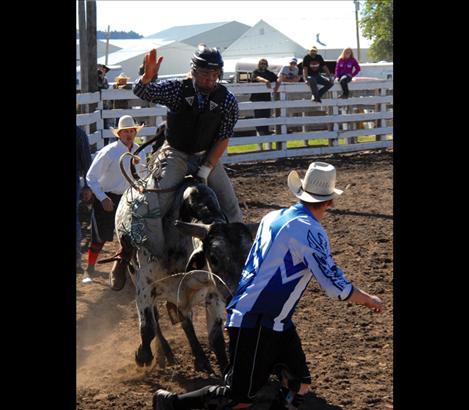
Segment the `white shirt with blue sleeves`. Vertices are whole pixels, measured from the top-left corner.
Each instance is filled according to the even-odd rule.
[[[226,327],[254,327],[260,324],[276,331],[284,331],[293,325],[291,319],[297,304],[310,280],[314,276],[328,296],[342,300],[349,298],[353,290],[353,286],[332,258],[328,236],[322,226],[310,211],[300,202],[288,208],[271,212],[263,218],[243,270],[241,279],[235,294],[227,307],[228,313]]]

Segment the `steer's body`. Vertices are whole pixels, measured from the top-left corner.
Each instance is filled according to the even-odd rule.
[[[131,276],[137,290],[136,299],[140,324],[141,342],[135,357],[138,365],[149,365],[153,358],[150,344],[153,338],[157,336],[158,360],[159,366],[164,366],[166,358],[169,362],[175,361],[172,352],[160,329],[158,321],[159,315],[156,305],[156,299],[165,300],[173,323],[180,321],[188,339],[195,358],[195,368],[211,371],[211,367],[195,334],[191,318],[193,306],[204,300],[207,317],[207,326],[210,346],[215,353],[222,371],[227,363],[223,333],[223,323],[225,312],[225,300],[229,293],[223,285],[217,287],[216,278],[201,269],[207,269],[221,278],[233,292],[236,286],[252,242],[250,231],[243,223],[227,223],[213,191],[204,184],[195,184],[193,180],[183,187],[182,201],[166,216],[163,224],[165,236],[163,256],[159,260],[151,254],[144,244],[130,250],[132,263]],[[132,201],[139,194],[132,187],[122,197],[116,216],[116,230],[121,243],[128,251],[131,240],[127,237],[129,230],[121,230],[131,213]],[[188,271],[194,271],[184,276],[179,273]]]

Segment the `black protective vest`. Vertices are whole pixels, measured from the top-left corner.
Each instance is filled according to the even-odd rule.
[[[188,153],[193,153],[203,151],[209,149],[212,145],[220,127],[222,116],[221,108],[222,104],[226,98],[228,91],[224,86],[220,85],[208,96],[209,100],[204,111],[199,111],[196,94],[191,78],[182,81],[184,99],[183,106],[178,112],[167,112],[167,128],[166,139],[171,146],[181,151]]]

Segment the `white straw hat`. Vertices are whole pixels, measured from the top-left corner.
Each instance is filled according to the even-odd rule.
[[[336,198],[341,195],[344,191],[335,188],[336,176],[336,170],[334,166],[330,164],[322,162],[313,162],[310,165],[303,180],[301,180],[296,171],[291,171],[287,179],[288,186],[292,193],[298,198],[304,201],[314,203],[321,202]]]
[[[114,128],[110,127],[111,130],[114,135],[119,138],[118,132],[123,129],[132,129],[132,128],[136,129],[137,133],[138,134],[140,130],[144,127],[144,124],[141,125],[135,124],[134,120],[131,116],[127,115],[123,115],[119,120],[118,124],[118,128]]]

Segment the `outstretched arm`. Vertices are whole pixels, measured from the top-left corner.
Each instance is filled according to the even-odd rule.
[[[347,300],[356,304],[363,305],[369,308],[373,311],[377,313],[381,313],[383,309],[383,302],[377,296],[371,295],[358,288],[354,287],[351,295]]]

